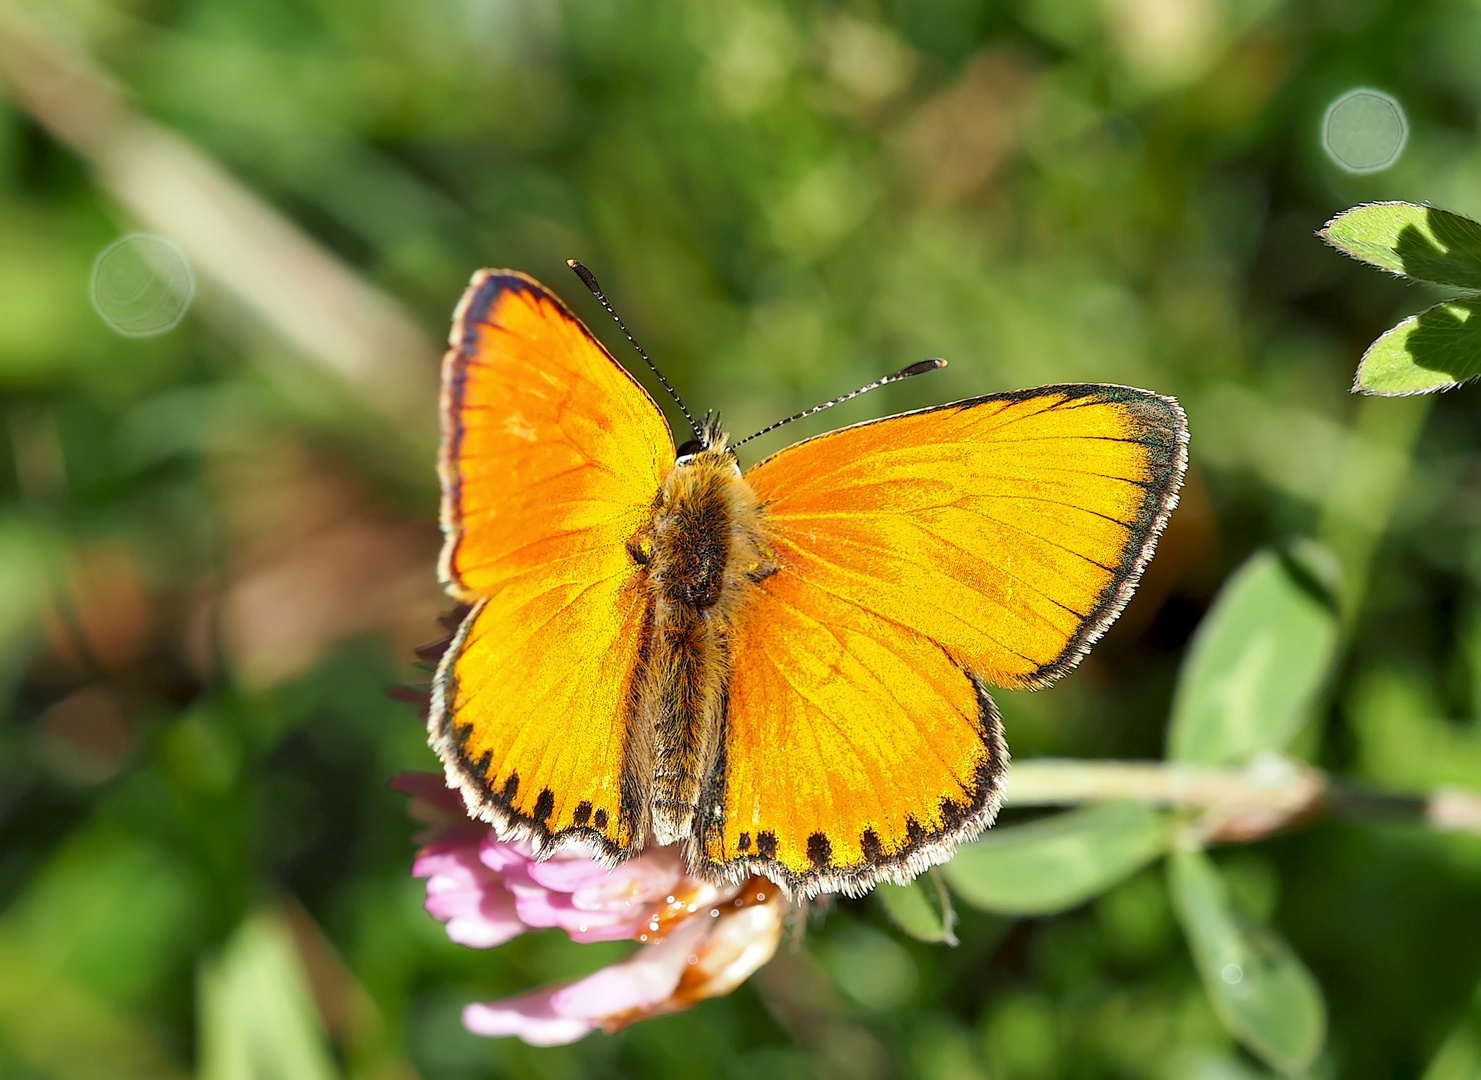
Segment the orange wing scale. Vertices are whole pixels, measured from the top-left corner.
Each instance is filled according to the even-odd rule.
[[[1172,506],[1186,465],[1186,426],[1176,402],[1143,391],[1111,386],[1062,386],[987,397],[850,427],[791,447],[757,466],[746,476],[763,501],[779,572],[759,585],[744,615],[732,664],[724,762],[712,780],[701,848],[703,860],[731,875],[758,869],[802,891],[862,891],[883,877],[909,878],[992,821],[1008,759],[995,709],[981,685],[1040,686],[1072,667],[1115,617],[1130,594]]]
[[[626,542],[650,520],[654,495],[673,460],[673,445],[661,413],[644,391],[554,296],[524,274],[485,270],[476,275],[456,316],[443,379],[443,576],[452,594],[475,605],[438,670],[428,728],[450,778],[479,815],[547,843],[567,835],[586,835],[614,857],[638,841],[647,781],[627,760],[634,677],[651,601],[633,582]]]

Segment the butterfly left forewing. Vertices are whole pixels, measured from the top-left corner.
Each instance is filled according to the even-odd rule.
[[[1173,506],[1186,463],[1186,427],[1176,402],[1147,392],[1114,386],[1073,385],[985,397],[848,428],[793,446],[746,475],[761,500],[778,571],[755,588],[738,626],[731,664],[723,755],[701,808],[696,858],[719,874],[762,871],[803,893],[862,890],[880,879],[910,877],[992,821],[1007,762],[997,715],[983,685],[1040,686],[1073,666],[1127,601]]]
[[[429,721],[430,738],[454,784],[479,816],[544,847],[569,836],[593,841],[613,860],[641,847],[646,834],[651,745],[633,722],[638,670],[651,619],[651,599],[636,579],[627,542],[651,520],[653,498],[674,454],[667,424],[650,398],[553,294],[530,278],[511,271],[481,271],[473,280],[456,316],[443,378],[443,575],[450,592],[473,607],[437,672]]]

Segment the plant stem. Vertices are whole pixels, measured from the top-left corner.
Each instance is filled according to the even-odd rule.
[[[1269,756],[1243,767],[1219,767],[1151,762],[1088,761],[1044,759],[1015,762],[1004,803],[1012,807],[1068,805],[1105,800],[1132,800],[1162,806],[1202,811],[1201,830],[1208,840],[1252,841],[1302,820],[1323,814],[1359,819],[1396,818],[1419,821],[1437,829],[1481,833],[1481,793],[1457,788],[1441,788],[1425,797],[1382,792],[1337,782],[1324,772],[1288,758]]]

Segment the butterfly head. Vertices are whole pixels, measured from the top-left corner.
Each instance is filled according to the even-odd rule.
[[[695,427],[696,438],[688,440],[679,446],[676,452],[676,466],[692,465],[702,459],[713,464],[723,464],[739,472],[735,451],[728,446],[728,433],[724,430],[719,412],[710,411]]]

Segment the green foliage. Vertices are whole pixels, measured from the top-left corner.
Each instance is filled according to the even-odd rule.
[[[91,988],[107,999],[126,1003],[143,997],[156,982],[173,974],[188,958],[200,921],[197,897],[181,869],[164,850],[122,830],[99,825],[77,830],[7,910],[3,923],[5,932],[24,945],[33,961]]]
[[[894,924],[901,930],[917,940],[930,943],[957,944],[954,929],[956,918],[950,897],[939,871],[933,870],[904,886],[885,883],[875,888],[875,894]]]
[[[1330,244],[1357,259],[1403,277],[1467,290],[1481,290],[1481,223],[1434,207],[1397,202],[1360,205],[1334,218],[1321,233]],[[1403,321],[1379,337],[1362,356],[1353,389],[1388,397],[1447,390],[1481,374],[1481,322],[1470,321],[1478,308],[1474,301],[1460,299],[1441,303]]]
[[[1340,576],[1332,555],[1311,541],[1257,552],[1227,581],[1191,641],[1174,696],[1168,743],[1169,761],[1231,766],[1286,749],[1308,718],[1332,666],[1338,641]],[[1231,885],[1200,849],[1175,850],[1168,867],[1173,903],[1214,1010],[1227,1029],[1256,1054],[1284,1072],[1302,1071],[1314,1060],[1325,1042],[1325,1008],[1320,988],[1290,947],[1271,931],[1238,919],[1230,902]]]
[[[1255,1053],[1283,1072],[1300,1072],[1312,1064],[1324,1043],[1326,1020],[1322,995],[1313,977],[1284,941],[1266,928],[1249,924],[1234,913],[1226,888],[1211,860],[1199,850],[1178,850],[1169,859],[1170,892],[1205,987],[1221,1021]]]
[[[200,1080],[256,1080],[261,1077],[291,1077],[295,1080],[331,1080],[338,1076],[291,931],[282,920],[265,913],[252,916],[229,939],[221,955],[203,966],[199,981]]]
[[[1481,991],[1478,991],[1470,1008],[1447,1036],[1420,1080],[1476,1080],[1481,1077]]]
[[[90,1080],[103,1076],[125,1080],[164,1079],[186,1075],[140,1019],[109,1003],[83,984],[30,956],[26,943],[0,932],[0,1022],[0,1039],[4,1040],[5,1055],[21,1072],[70,1080]]]
[[[39,610],[45,599],[45,585],[50,569],[45,549],[45,535],[25,521],[0,519],[0,687],[4,687],[28,652]]]
[[[920,969],[910,952],[893,937],[870,926],[856,923],[845,923],[820,943],[817,952],[823,966],[845,998],[867,1010],[886,1012],[900,1009],[914,999],[920,987]]]
[[[1259,754],[1284,750],[1307,718],[1333,661],[1338,632],[1336,570],[1331,555],[1313,543],[1281,551],[1266,549],[1254,555],[1229,579],[1192,639],[1174,697],[1168,740],[1168,760],[1213,765],[1245,763]]]
[[[1440,208],[1399,202],[1365,204],[1351,209],[1332,219],[1320,234],[1328,243],[1357,259],[1400,276],[1445,285],[1481,290],[1481,223]]]
[[[1414,671],[1388,670],[1369,673],[1356,687],[1348,718],[1358,742],[1358,768],[1364,777],[1391,790],[1419,793],[1450,784],[1481,789],[1481,731],[1474,722],[1455,722],[1429,682]]]
[[[1072,908],[1105,891],[1163,853],[1169,838],[1168,824],[1161,813],[1141,803],[1108,803],[1069,811],[1026,825],[997,827],[963,849],[942,871],[946,879],[961,900],[980,909],[1002,914],[1031,915],[1050,914]]]
[[[1481,305],[1477,301],[1457,300],[1440,303],[1419,314],[1407,318],[1378,338],[1362,356],[1354,386],[1366,392],[1390,396],[1397,396],[1448,389],[1481,374],[1481,321],[1471,322]]]

